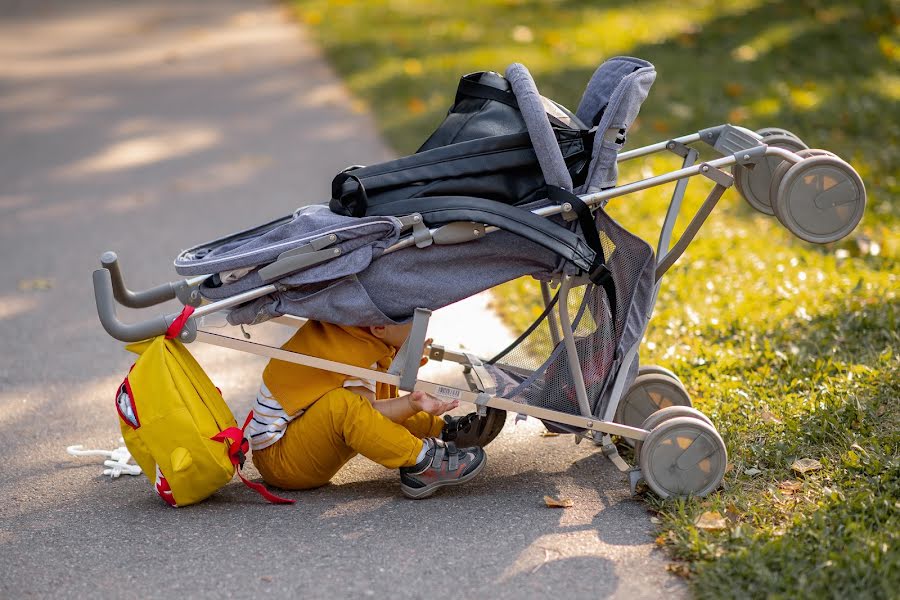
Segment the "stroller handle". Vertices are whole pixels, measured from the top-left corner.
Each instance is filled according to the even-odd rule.
[[[119,266],[117,255],[110,250],[102,254],[100,258],[101,266],[110,273],[113,297],[121,304],[129,308],[145,308],[176,298],[176,291],[173,283],[167,283],[142,291],[136,292],[128,289],[126,285]]]
[[[116,313],[113,282],[110,271],[104,267],[93,272],[93,282],[95,298],[99,319],[106,332],[115,339],[125,342],[137,342],[164,334],[178,315],[158,316],[143,322],[128,324],[119,321]]]

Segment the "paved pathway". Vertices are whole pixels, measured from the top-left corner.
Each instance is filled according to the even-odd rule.
[[[368,116],[359,112],[309,41],[276,7],[262,1],[152,2],[0,0],[0,447],[0,597],[247,597],[254,591],[279,597],[504,598],[583,597],[642,598],[684,595],[683,585],[664,571],[665,558],[654,550],[646,506],[630,498],[624,480],[588,443],[575,447],[567,437],[541,438],[539,423],[507,424],[507,431],[491,446],[489,466],[477,481],[420,503],[401,498],[396,474],[358,459],[326,488],[298,495],[295,507],[271,507],[234,483],[204,504],[176,511],[162,505],[143,478],[105,479],[99,464],[66,456],[66,445],[115,446],[117,425],[112,396],[131,358],[99,328],[93,306],[90,275],[102,250],[117,250],[131,285],[137,289],[172,278],[171,260],[181,247],[285,214],[298,205],[326,199],[332,173],[351,163],[370,163],[390,157]],[[259,359],[206,347],[196,352],[239,415],[246,411],[263,365]],[[545,494],[564,494],[576,502],[570,510],[549,510],[541,502]],[[499,345],[505,333],[489,316],[481,337]],[[444,311],[442,329],[459,329],[460,312]]]

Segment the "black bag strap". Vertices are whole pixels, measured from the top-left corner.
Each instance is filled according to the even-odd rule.
[[[586,243],[596,254],[588,272],[589,278],[592,282],[600,286],[605,290],[613,319],[613,323],[615,326],[617,305],[615,285],[612,275],[606,264],[606,258],[594,219],[589,207],[575,194],[562,188],[547,185],[549,200],[557,204],[569,203],[572,207],[576,214]]]
[[[464,77],[460,81],[457,92],[455,103],[459,103],[461,96],[465,96],[496,101],[502,103],[518,110],[519,109],[517,101],[513,93],[506,91],[468,79]]]
[[[353,172],[357,169],[347,169],[338,174],[332,181],[332,197],[329,203],[330,210],[335,213],[356,217],[365,217],[368,209],[368,197],[364,186],[359,176]],[[352,180],[357,184],[351,193],[346,193],[343,189],[346,182]]]

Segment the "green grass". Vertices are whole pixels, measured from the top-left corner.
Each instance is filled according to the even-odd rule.
[[[461,74],[486,69],[502,71],[512,61],[527,64],[544,94],[574,108],[592,71],[604,58],[621,53],[653,61],[660,73],[628,142],[629,148],[728,121],[751,127],[778,126],[797,132],[810,146],[831,149],[851,162],[863,176],[870,197],[865,218],[851,237],[822,247],[793,238],[776,220],[754,212],[731,190],[687,252],[666,277],[640,359],[672,368],[684,381],[698,408],[710,415],[728,445],[730,467],[722,490],[703,500],[662,502],[646,496],[661,518],[659,542],[672,554],[677,570],[689,577],[697,597],[895,598],[900,587],[900,320],[900,201],[900,64],[900,8],[888,0],[771,2],[763,0],[715,0],[614,2],[610,1],[395,1],[294,3],[359,101],[373,108],[382,130],[399,154],[413,151],[443,118]],[[654,245],[671,186],[612,202],[608,210],[630,229]],[[531,282],[515,281],[500,288],[498,307],[511,324],[520,328],[533,317],[540,301]],[[663,157],[622,168],[623,182],[676,167],[675,159]],[[707,532],[693,526],[697,515],[716,510],[730,519],[727,531]],[[824,468],[801,477],[789,469],[795,458],[817,458]],[[697,208],[709,186],[691,184],[685,210]]]

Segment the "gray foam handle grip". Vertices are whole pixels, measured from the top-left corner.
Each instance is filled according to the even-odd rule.
[[[155,305],[176,298],[176,293],[172,283],[166,283],[144,291],[136,292],[129,290],[124,281],[115,252],[107,251],[100,258],[101,266],[110,273],[113,296],[120,304],[129,308],[143,308]]]
[[[168,316],[159,316],[149,320],[132,324],[127,324],[119,321],[116,312],[112,281],[110,273],[107,269],[98,269],[93,272],[93,284],[98,316],[103,327],[110,336],[120,341],[127,342],[135,342],[155,337],[164,334],[176,315]]]

